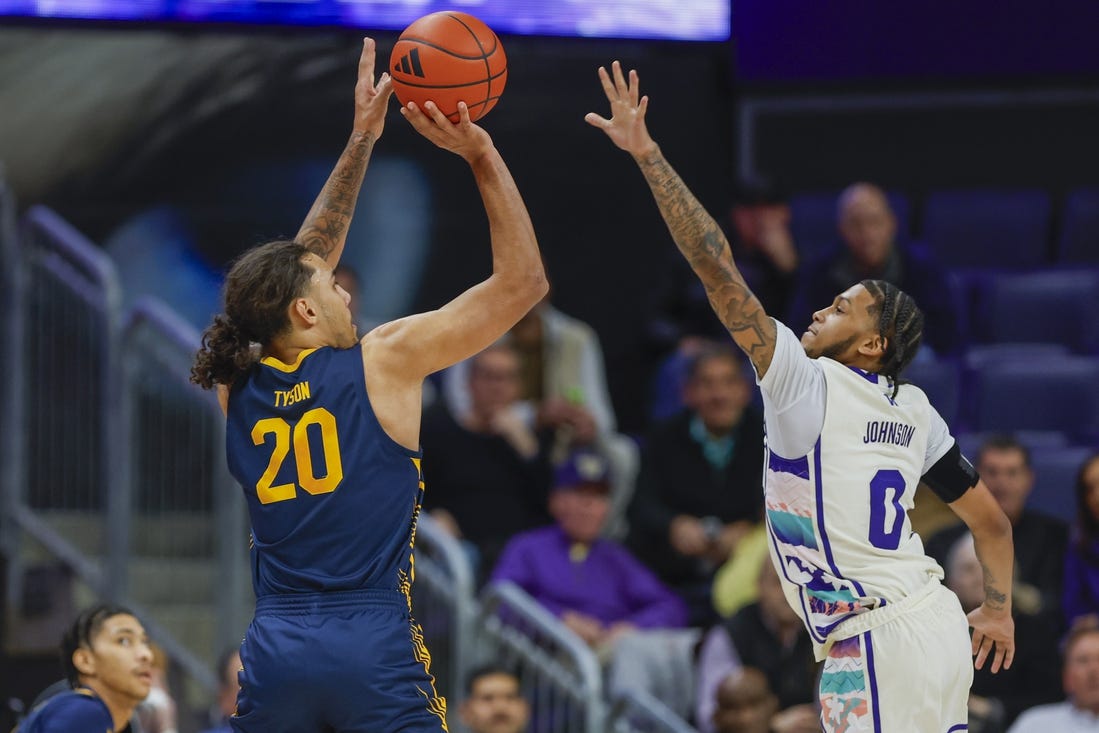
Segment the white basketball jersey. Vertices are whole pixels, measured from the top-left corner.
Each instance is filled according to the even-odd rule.
[[[912,531],[908,515],[924,466],[932,408],[921,389],[904,383],[894,398],[891,380],[820,357],[827,390],[822,433],[808,455],[790,458],[768,452],[765,482],[766,512],[772,552],[789,603],[802,617],[821,659],[830,633],[839,623],[857,613],[894,603],[926,585],[932,577],[942,578],[942,569],[925,555],[920,537]]]

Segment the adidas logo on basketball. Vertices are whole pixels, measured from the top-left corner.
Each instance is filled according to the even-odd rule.
[[[425,77],[420,60],[419,49],[414,48],[408,53],[402,56],[394,65],[393,72],[399,71],[408,74],[421,78]]]

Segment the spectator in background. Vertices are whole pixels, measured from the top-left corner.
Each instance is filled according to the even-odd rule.
[[[424,414],[421,440],[424,453],[425,508],[449,532],[475,550],[480,571],[490,570],[507,540],[516,533],[547,522],[546,500],[551,474],[544,442],[519,412],[520,368],[518,355],[508,343],[500,341],[472,357],[468,374],[471,402],[467,412],[451,413],[444,404],[435,405]]]
[[[751,391],[740,356],[727,345],[712,345],[697,356],[689,367],[685,399],[690,408],[656,427],[645,441],[635,495],[629,511],[630,527],[628,545],[645,564],[689,602],[692,625],[706,626],[716,620],[711,601],[711,586],[715,570],[735,552],[738,542],[762,519],[763,432],[762,417],[749,407]]]
[[[1058,631],[1056,627],[1037,617],[1015,611],[1016,647],[1013,665],[993,676],[987,667],[975,670],[969,698],[969,724],[971,733],[1001,733],[1025,710],[1036,705],[1057,701],[1062,697],[1056,678],[1051,672],[1059,663],[1057,652]],[[958,597],[963,609],[967,613],[981,605],[985,596],[983,571],[975,549],[972,535],[966,532],[956,542],[947,555],[945,583]]]
[[[1041,617],[1058,628],[1063,628],[1060,608],[1068,533],[1068,526],[1060,520],[1025,507],[1035,479],[1031,468],[1029,450],[1012,435],[990,436],[979,448],[976,458],[976,469],[1012,524],[1015,552],[1015,572],[1013,612]],[[949,551],[967,530],[964,524],[956,523],[936,533],[926,543],[926,553],[945,568]]]
[[[706,634],[699,652],[694,718],[700,731],[710,733],[723,730],[717,719],[736,717],[728,710],[720,711],[722,697],[727,701],[741,699],[728,689],[721,691],[727,681],[733,690],[753,679],[739,677],[741,672],[751,670],[760,674],[768,696],[775,699],[771,717],[781,716],[787,727],[772,726],[764,731],[820,731],[819,712],[815,704],[818,666],[814,658],[813,646],[803,623],[787,602],[776,571],[768,557],[760,559],[760,573],[758,579],[758,601],[744,607],[731,618],[714,627]],[[740,683],[729,682],[731,678],[740,678]],[[761,700],[762,696],[748,697]]]
[[[530,719],[530,706],[521,693],[520,680],[515,673],[499,665],[487,665],[474,669],[466,678],[466,697],[459,709],[459,715],[468,733],[521,733],[526,730]]]
[[[928,346],[939,356],[954,354],[962,347],[962,340],[955,305],[948,294],[952,292],[945,272],[922,246],[900,246],[896,241],[897,221],[884,191],[870,183],[855,183],[843,191],[838,202],[838,230],[845,247],[841,251],[828,254],[806,265],[802,272],[788,322],[797,327],[810,323],[814,310],[822,303],[829,303],[834,295],[865,279],[879,279],[891,283],[910,295],[920,304],[925,316],[924,338]]]
[[[779,710],[779,703],[762,672],[753,668],[744,668],[724,679],[717,690],[717,704],[713,717],[713,730],[717,733],[817,733],[820,729],[819,716],[809,708],[800,706],[784,711]]]
[[[36,707],[17,729],[18,733],[72,733],[76,731],[126,731],[138,704],[148,696],[153,683],[153,652],[141,623],[130,611],[119,606],[100,604],[83,611],[65,633],[61,645],[61,661],[70,689],[52,696]]]
[[[229,719],[236,711],[237,696],[239,691],[239,683],[238,674],[242,667],[238,646],[224,650],[218,660],[217,668],[219,676],[216,713],[211,716],[216,722],[214,726],[204,731],[204,733],[232,733]]]
[[[607,384],[603,354],[598,335],[588,324],[553,307],[548,295],[511,329],[508,337],[519,358],[521,380],[518,411],[533,429],[550,437],[548,459],[554,464],[561,462],[574,447],[592,447],[604,455],[613,466],[612,515],[609,528],[612,535],[622,535],[621,516],[632,493],[637,469],[637,450],[632,441],[617,432],[617,423]],[[467,361],[454,366],[444,374],[444,393],[451,409],[460,412],[470,403]]]
[[[1064,645],[1064,660],[1062,676],[1063,688],[1068,700],[1064,702],[1039,706],[1024,712],[1010,729],[1009,733],[1092,733],[1099,731],[1099,627],[1086,619],[1070,631]]]
[[[604,457],[589,450],[577,450],[557,468],[549,504],[555,525],[520,533],[508,543],[492,575],[492,581],[511,581],[523,589],[593,648],[610,651],[619,637],[638,629],[682,627],[687,620],[684,603],[620,545],[600,536],[609,511],[610,469]]]
[[[1099,620],[1099,452],[1088,458],[1081,466],[1076,479],[1075,489],[1077,520],[1073,538],[1066,551],[1063,602],[1064,617],[1069,628],[1081,617],[1092,616]]]

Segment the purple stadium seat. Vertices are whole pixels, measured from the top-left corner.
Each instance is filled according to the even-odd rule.
[[[922,235],[942,265],[953,268],[973,268],[990,267],[1010,269],[1040,266],[1046,264],[1051,210],[1050,196],[1044,191],[1024,189],[1020,190],[960,190],[942,191],[930,194],[925,202]]]
[[[1076,515],[1074,490],[1076,475],[1086,459],[1095,452],[1092,448],[1074,446],[1068,447],[1034,449],[1030,458],[1035,475],[1035,485],[1027,503],[1029,507],[1060,518],[1072,523]]]
[[[1073,190],[1067,195],[1062,212],[1060,224],[1060,234],[1057,253],[1057,261],[1063,263],[1090,263],[1099,264],[1099,188]]]
[[[1080,353],[1099,353],[1099,268],[1083,270],[1044,270],[1036,272],[992,275],[978,291],[973,333],[982,341],[999,342],[1053,343],[1065,345]]]
[[[902,374],[902,379],[910,382],[921,388],[947,424],[953,427],[957,422],[960,412],[960,373],[958,365],[954,360],[934,360],[913,361]]]
[[[1064,356],[1051,358],[1009,359],[991,361],[973,374],[974,407],[973,428],[978,431],[1012,432],[1022,430],[1063,431],[1082,444],[1099,439],[1099,357]]]

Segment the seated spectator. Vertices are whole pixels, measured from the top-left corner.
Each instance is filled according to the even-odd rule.
[[[810,323],[814,310],[824,303],[830,303],[835,294],[864,279],[881,279],[893,284],[916,299],[925,315],[925,342],[940,356],[957,353],[962,345],[962,338],[952,300],[946,295],[951,292],[946,273],[933,259],[926,249],[916,246],[902,246],[896,242],[897,222],[884,191],[870,183],[855,183],[841,194],[838,205],[838,229],[845,248],[807,264],[799,277],[799,286],[787,321],[796,330]]]
[[[761,522],[742,538],[737,546],[737,551],[716,571],[712,588],[713,608],[721,618],[729,618],[742,608],[758,599],[758,582],[763,562],[770,562],[768,551],[770,540],[765,524]]]
[[[548,436],[548,458],[553,465],[561,462],[574,447],[595,448],[610,461],[613,468],[612,516],[608,528],[613,537],[624,533],[622,517],[632,491],[637,469],[637,450],[632,441],[617,432],[617,423],[607,385],[603,354],[597,334],[588,324],[553,307],[547,296],[521,319],[510,331],[508,337],[519,358],[521,380],[517,410],[535,431]],[[467,360],[452,367],[443,374],[444,395],[453,412],[461,413],[470,403]]]
[[[988,664],[975,671],[969,699],[969,730],[973,733],[1001,733],[1027,708],[1061,699],[1060,687],[1050,671],[1058,666],[1056,628],[1034,616],[1013,612],[1016,645],[1014,660],[1011,667],[992,674]],[[945,583],[957,596],[967,614],[984,602],[984,574],[971,536],[968,532],[958,539],[947,557]]]
[[[979,447],[975,464],[980,475],[1012,524],[1015,553],[1014,611],[1025,615],[1040,615],[1049,623],[1061,628],[1062,619],[1060,607],[1068,529],[1065,522],[1025,507],[1026,501],[1034,485],[1034,474],[1031,468],[1029,450],[1013,436],[992,436]],[[926,543],[926,553],[945,568],[949,551],[967,530],[964,524],[957,523],[936,533]]]
[[[758,581],[758,601],[745,606],[732,617],[715,626],[706,634],[699,652],[695,708],[694,715],[697,727],[704,733],[723,730],[718,724],[719,717],[729,718],[732,713],[719,711],[722,696],[721,687],[744,671],[751,670],[760,674],[768,695],[774,698],[772,717],[779,715],[789,721],[800,721],[815,731],[820,730],[819,713],[815,705],[818,665],[814,658],[812,642],[800,618],[789,606],[776,571],[768,556],[761,563]],[[762,730],[802,730],[798,723],[789,728],[766,728]]]
[[[746,668],[731,674],[721,681],[716,695],[714,711],[709,729],[721,733],[771,733],[770,721],[778,712],[778,699],[770,690],[766,677],[758,670],[751,668]]]
[[[1008,733],[1094,733],[1099,730],[1099,628],[1094,623],[1085,620],[1070,631],[1064,645],[1064,659],[1062,677],[1063,690],[1068,699],[1064,702],[1039,706],[1024,712],[1010,729]]]
[[[242,669],[239,647],[233,647],[226,650],[220,655],[217,666],[219,677],[216,714],[211,716],[216,723],[203,733],[233,733],[229,720],[236,711],[238,693],[240,688],[238,674]]]
[[[521,733],[526,730],[530,717],[530,705],[522,695],[519,678],[512,672],[499,665],[486,665],[475,669],[468,675],[466,683],[466,697],[459,709],[459,716],[468,733]]]
[[[119,606],[100,604],[83,611],[65,633],[61,645],[61,663],[70,689],[50,697],[36,707],[18,729],[18,733],[72,733],[76,731],[127,731],[138,704],[148,696],[153,683],[153,653],[142,624],[130,611]]]
[[[753,668],[744,668],[724,679],[717,691],[717,705],[713,716],[714,732],[719,733],[816,733],[821,730],[819,715],[809,706],[800,706],[779,712],[777,698],[771,691],[767,679],[760,671]]]
[[[696,357],[689,370],[686,400],[690,408],[656,427],[646,439],[635,494],[629,510],[630,528],[628,544],[632,551],[664,581],[689,601],[692,626],[709,626],[716,618],[711,602],[711,586],[715,571],[736,550],[737,544],[762,517],[763,427],[761,415],[749,407],[751,388],[740,356],[728,345],[712,345]]]
[[[683,602],[621,546],[600,536],[609,508],[609,466],[604,457],[587,450],[578,450],[557,468],[549,503],[550,511],[556,521],[555,525],[520,533],[507,544],[492,575],[491,581],[511,581],[523,589],[593,648],[610,649],[619,637],[636,629],[682,627],[687,619]]]
[[[1076,480],[1075,488],[1077,519],[1074,537],[1066,552],[1063,603],[1064,615],[1069,628],[1081,617],[1090,616],[1099,618],[1099,453],[1088,458],[1081,467]]]
[[[481,571],[490,570],[503,546],[514,533],[544,524],[548,519],[545,506],[551,472],[542,441],[516,411],[519,394],[519,359],[513,349],[502,341],[473,356],[469,376],[471,403],[467,412],[454,414],[440,403],[425,412],[421,431],[424,456],[425,507],[444,528],[476,551]]]

